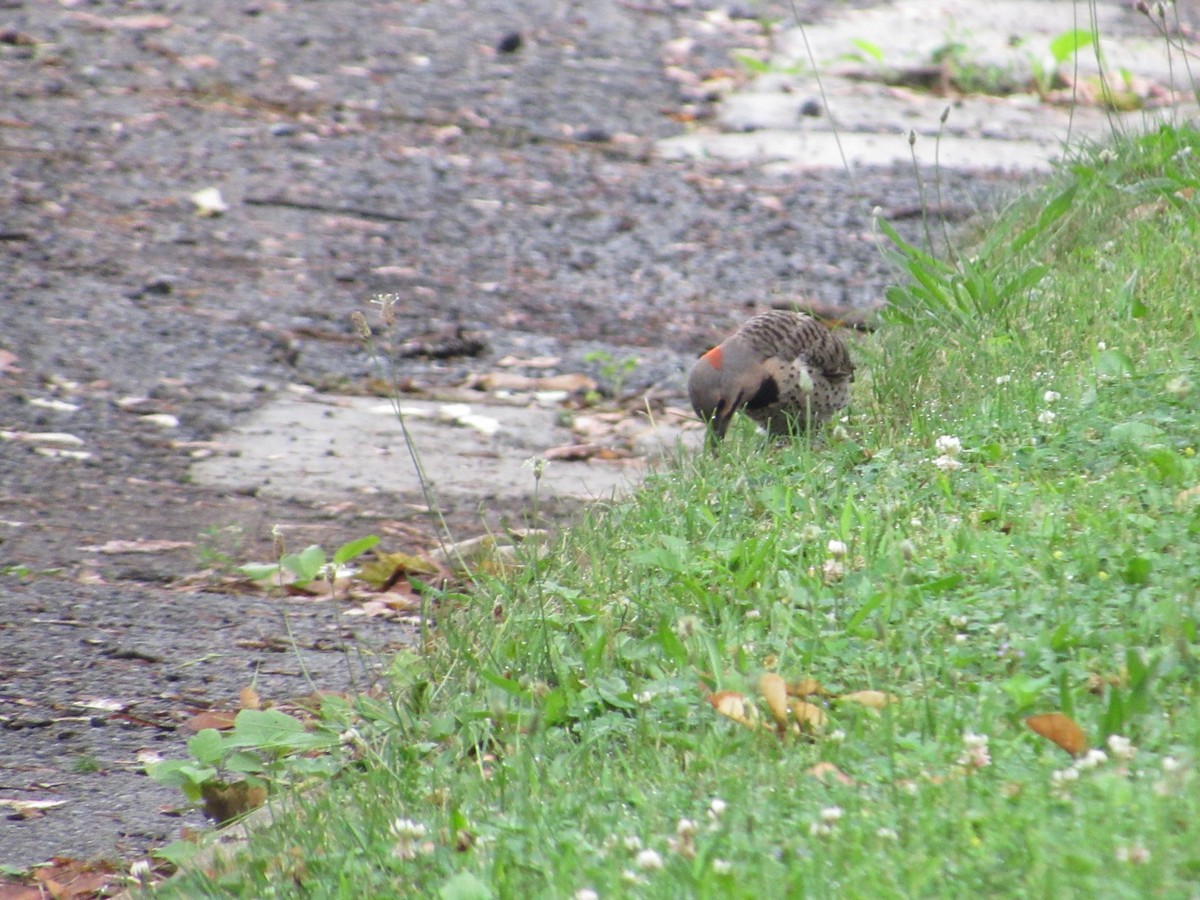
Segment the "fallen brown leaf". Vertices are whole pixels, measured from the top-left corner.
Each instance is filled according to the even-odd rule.
[[[872,709],[879,710],[897,699],[894,695],[874,690],[863,690],[842,695],[836,699],[839,703],[844,702],[855,703]]]
[[[835,780],[841,784],[846,786],[850,786],[854,784],[853,780],[832,763],[825,761],[817,763],[808,769],[807,773],[821,781],[826,782],[831,779]]]
[[[791,700],[790,710],[795,722],[795,728],[798,732],[811,734],[818,733],[824,728],[827,722],[827,716],[823,709],[815,705],[802,700]]]
[[[803,678],[798,681],[788,685],[787,691],[790,696],[803,698],[802,697],[813,695],[825,695],[828,693],[819,682],[811,678]]]
[[[707,699],[717,712],[747,727],[753,728],[757,726],[757,713],[753,707],[747,703],[745,697],[736,691],[722,691],[708,695]]]
[[[1078,756],[1088,750],[1088,742],[1085,734],[1080,726],[1062,712],[1053,712],[1026,717],[1025,721],[1029,728],[1074,756]]]
[[[196,714],[184,722],[182,727],[192,731],[198,732],[205,729],[227,730],[233,728],[236,712],[210,710]]]
[[[468,380],[466,386],[477,390],[490,391],[506,390],[527,392],[560,390],[572,393],[596,390],[598,386],[594,379],[581,373],[572,373],[560,375],[536,377],[520,375],[508,372],[493,372],[474,376]]]
[[[767,672],[761,675],[758,684],[759,691],[766,703],[775,721],[777,729],[781,734],[786,730],[788,723],[787,687],[783,678],[775,672]]]

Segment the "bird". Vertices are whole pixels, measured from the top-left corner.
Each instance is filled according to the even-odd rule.
[[[848,405],[855,367],[845,343],[818,319],[804,313],[772,309],[751,318],[720,344],[703,354],[692,367],[688,380],[688,396],[697,415],[708,424],[713,445],[723,439],[735,412],[739,409],[773,435],[797,435],[819,426]]]

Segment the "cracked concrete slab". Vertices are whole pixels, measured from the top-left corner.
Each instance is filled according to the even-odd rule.
[[[702,430],[684,426],[677,415],[657,419],[631,416],[622,436],[630,455],[582,460],[556,459],[546,465],[538,482],[531,462],[551,448],[577,443],[557,405],[542,405],[530,398],[528,403],[401,401],[400,408],[410,437],[437,496],[448,499],[531,500],[535,490],[545,499],[589,501],[621,495],[639,482],[655,460],[677,451],[693,452],[702,441]],[[221,489],[321,502],[342,495],[419,495],[421,487],[395,408],[387,399],[291,393],[261,407],[221,439],[228,449],[194,464],[192,479]]]

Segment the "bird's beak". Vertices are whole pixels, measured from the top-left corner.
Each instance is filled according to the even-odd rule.
[[[717,440],[721,440],[724,438],[733,416],[736,411],[736,407],[730,407],[725,409],[720,409],[714,416],[711,421],[711,428]]]

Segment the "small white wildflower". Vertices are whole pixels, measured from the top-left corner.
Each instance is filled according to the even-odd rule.
[[[942,455],[937,457],[933,460],[933,464],[939,469],[943,471],[952,471],[961,469],[963,466],[962,462],[956,458],[951,456]]]
[[[732,869],[732,863],[723,859],[715,858],[712,861],[712,867],[714,874],[721,875],[726,875],[731,873]]]
[[[844,742],[846,737],[844,730],[840,729],[836,729],[826,734],[826,740],[831,743],[836,744],[840,744]]]
[[[756,620],[761,618],[761,611],[757,609],[749,609],[744,614],[744,618],[748,620]]]
[[[822,567],[822,574],[825,581],[830,582],[839,580],[845,575],[845,566],[839,559],[826,559]]]
[[[680,837],[689,838],[694,837],[697,831],[697,826],[694,820],[686,818],[682,818],[677,822],[676,832]]]
[[[1047,425],[1053,424],[1056,420],[1057,416],[1052,410],[1044,410],[1037,415],[1037,420],[1040,424]]]
[[[547,459],[539,456],[534,456],[524,460],[523,466],[530,469],[533,472],[535,480],[540,480],[550,463]]]
[[[636,866],[645,871],[654,871],[662,869],[664,864],[662,856],[655,850],[649,848],[639,851],[635,859]]]
[[[1113,734],[1108,737],[1107,744],[1114,757],[1120,760],[1127,761],[1131,760],[1136,752],[1136,747],[1134,747],[1129,739],[1120,735]]]
[[[635,885],[643,881],[637,873],[630,869],[626,869],[622,871],[621,878],[623,882],[631,885]]]
[[[954,642],[959,645],[964,644],[968,641],[968,635],[961,633],[957,633],[954,637]]]
[[[142,859],[134,862],[130,867],[129,873],[132,878],[140,882],[145,881],[151,874],[151,866],[148,860]]]
[[[894,841],[898,839],[898,834],[895,829],[888,827],[880,827],[876,832],[876,836],[881,839]]]
[[[850,440],[850,436],[848,431],[843,425],[839,424],[831,430],[831,435],[834,440],[845,442]]]
[[[627,835],[623,840],[623,844],[626,850],[630,852],[640,851],[642,848],[642,843],[640,838],[636,835]]]
[[[574,895],[574,900],[599,900],[599,895],[597,891],[591,888],[580,888]]]
[[[832,826],[818,822],[812,822],[809,826],[809,834],[813,837],[826,837],[832,834]]]
[[[995,378],[996,385],[1002,385],[1010,383],[1012,379],[1012,375],[1000,375]]]
[[[954,615],[950,617],[950,624],[957,629],[964,629],[969,623],[968,617],[964,615]]]
[[[1139,844],[1128,846],[1120,846],[1115,849],[1115,857],[1118,862],[1127,863],[1134,865],[1140,865],[1148,863],[1151,858],[1151,854],[1148,848]]]
[[[839,558],[845,557],[848,551],[847,545],[842,541],[834,539],[829,541],[827,545],[827,550],[831,556]]]
[[[843,809],[837,806],[830,806],[822,809],[820,815],[822,821],[826,824],[831,825],[837,823],[843,816]]]
[[[416,839],[423,837],[427,834],[427,829],[425,825],[406,818],[397,818],[391,825],[390,831],[394,836],[399,838]]]
[[[1077,766],[1080,770],[1086,770],[1098,767],[1107,761],[1108,757],[1104,751],[1097,748],[1092,748],[1078,761]]]
[[[808,542],[813,542],[820,538],[823,531],[820,525],[812,524],[807,524],[802,530],[800,534],[801,540]]]
[[[1165,390],[1170,394],[1177,397],[1182,397],[1191,392],[1193,386],[1191,380],[1185,375],[1181,375],[1168,380],[1165,385]]]
[[[1052,771],[1050,779],[1051,787],[1051,794],[1061,799],[1067,799],[1069,786],[1079,779],[1079,770],[1073,766],[1066,769]]]
[[[1051,390],[1046,390],[1043,396],[1043,400],[1047,405],[1061,400],[1061,395],[1059,392]]]
[[[1107,345],[1105,341],[1097,341],[1097,350],[1103,351],[1107,349]]]
[[[955,436],[947,435],[942,435],[935,440],[935,450],[941,455],[951,457],[958,456],[962,449],[961,440]]]
[[[646,706],[650,704],[655,694],[651,691],[643,691],[634,694],[633,699],[638,705]]]
[[[709,805],[708,814],[713,819],[719,818],[723,814],[727,808],[726,802],[720,798],[713,798]]]
[[[363,745],[363,739],[361,734],[357,728],[352,727],[342,732],[339,736],[339,744],[344,747],[351,747]]]
[[[432,846],[416,843],[428,833],[425,825],[402,817],[394,820],[390,828],[392,835],[398,840],[392,852],[401,859],[413,859],[420,853],[427,853],[432,851]]]
[[[1176,758],[1169,756],[1165,756],[1161,761],[1161,766],[1164,772],[1170,774],[1177,772],[1181,769],[1181,764]]]
[[[964,750],[958,760],[958,764],[973,769],[980,769],[990,765],[991,760],[988,745],[988,736],[969,732],[963,734]]]
[[[674,630],[678,637],[685,640],[691,637],[700,630],[701,626],[699,618],[693,615],[685,615],[678,620],[675,625]]]

